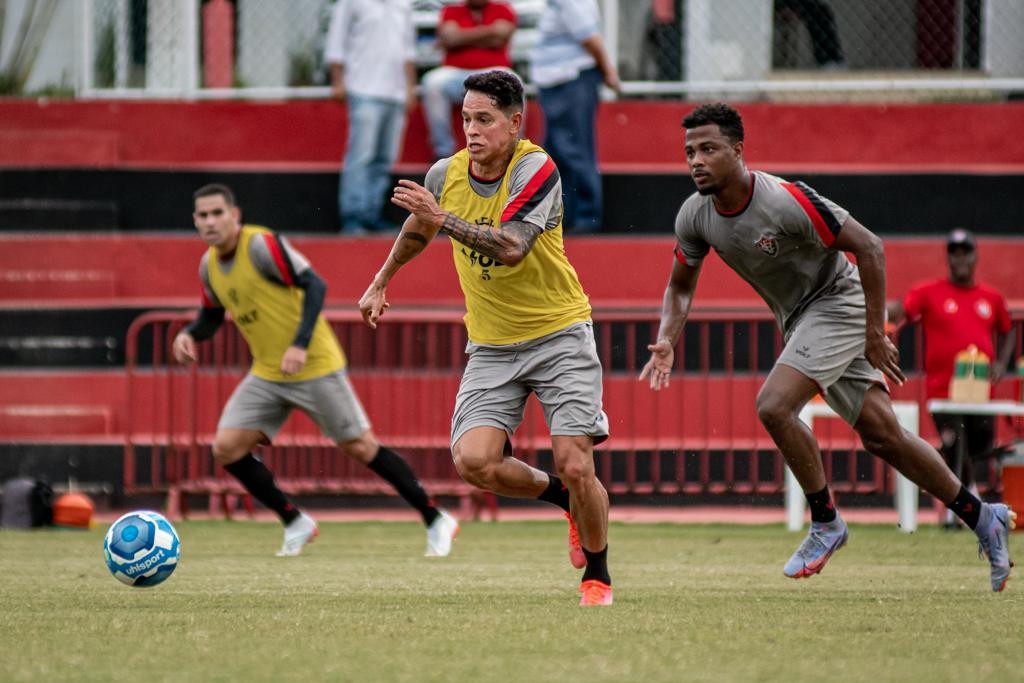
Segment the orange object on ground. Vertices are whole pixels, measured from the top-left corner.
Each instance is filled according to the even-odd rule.
[[[90,528],[94,511],[94,505],[90,498],[82,493],[68,492],[57,498],[53,507],[53,521],[54,525],[83,528]]]
[[[1024,465],[1004,463],[1002,472],[1003,490],[1003,502],[1019,513],[1024,513]],[[1020,531],[1024,530],[1024,525],[1019,525],[1016,530]]]

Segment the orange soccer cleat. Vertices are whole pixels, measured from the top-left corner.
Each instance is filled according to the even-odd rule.
[[[601,581],[594,579],[583,581],[579,589],[581,596],[579,606],[600,606],[611,605],[613,602],[613,595],[612,586]]]

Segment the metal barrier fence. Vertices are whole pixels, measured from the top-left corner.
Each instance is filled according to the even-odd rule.
[[[604,38],[612,58],[619,65],[626,95],[667,94],[693,96],[851,98],[856,93],[891,93],[898,97],[989,98],[1024,89],[1024,55],[1019,48],[1024,32],[1024,3],[1014,0],[601,0]],[[78,93],[86,96],[255,97],[327,97],[323,46],[334,0],[80,0],[81,26],[59,21],[62,30],[75,32],[58,39],[79,47]],[[440,7],[463,0],[414,0],[418,61],[422,73],[441,59],[434,37]],[[525,77],[527,57],[537,38],[537,25],[545,0],[512,0],[520,19],[512,44],[513,61]]]
[[[596,345],[604,368],[604,403],[611,422],[611,438],[596,449],[598,475],[613,494],[672,496],[687,494],[777,495],[783,491],[783,459],[756,419],[755,396],[782,345],[771,314],[762,309],[694,310],[677,349],[677,368],[670,388],[657,394],[636,380],[658,326],[654,311],[594,311]],[[226,325],[212,341],[200,345],[199,363],[186,369],[175,365],[169,355],[172,339],[193,316],[183,312],[155,312],[142,315],[131,327],[127,341],[128,392],[124,473],[126,492],[159,491],[221,493],[233,490],[234,482],[214,466],[208,449],[222,405],[250,365],[247,345],[232,325]],[[469,493],[452,466],[448,448],[451,410],[464,362],[465,333],[460,311],[392,311],[376,333],[365,327],[356,312],[325,313],[349,357],[350,376],[382,442],[402,450],[432,493],[465,496]],[[377,478],[339,454],[304,415],[293,415],[264,456],[290,491],[388,493]],[[836,419],[815,424],[828,476],[836,493],[887,495],[893,492],[893,473],[879,460],[862,451],[854,431]],[[549,438],[540,407],[531,398],[523,424],[513,439],[517,456],[541,468],[551,468]],[[912,366],[922,357],[919,336],[913,333],[901,343]],[[994,465],[982,489],[999,485]]]

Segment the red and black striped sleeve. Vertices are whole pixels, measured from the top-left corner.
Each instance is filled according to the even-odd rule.
[[[555,190],[559,183],[560,177],[556,165],[548,156],[544,162],[533,174],[519,193],[508,202],[501,216],[501,223],[523,221]]]
[[[810,220],[815,230],[825,245],[829,247],[833,245],[843,225],[828,205],[814,189],[801,181],[795,183],[783,182],[783,186],[796,200]]]
[[[288,255],[288,250],[281,237],[275,233],[269,233],[264,236],[265,245],[274,264],[278,276],[283,284],[289,287],[295,286],[297,276],[294,265]]]

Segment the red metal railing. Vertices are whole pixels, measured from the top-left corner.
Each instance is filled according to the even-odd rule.
[[[604,405],[611,422],[611,437],[596,450],[598,475],[613,494],[778,494],[783,486],[783,460],[755,416],[755,397],[782,344],[773,319],[765,309],[694,310],[678,347],[672,386],[657,394],[636,380],[657,330],[656,310],[599,310],[594,313],[596,343],[604,368]],[[198,363],[188,368],[176,366],[168,354],[174,336],[193,316],[189,312],[152,312],[135,320],[127,336],[128,401],[124,472],[126,491],[215,492],[232,490],[233,480],[212,464],[209,447],[220,410],[251,362],[246,344],[232,325],[227,325],[211,341],[200,345]],[[350,359],[350,376],[382,442],[401,450],[433,492],[466,494],[448,454],[450,417],[465,357],[466,336],[459,310],[391,310],[376,333],[363,325],[356,311],[325,313]],[[263,456],[289,489],[299,492],[389,492],[374,475],[340,455],[306,416],[295,413]],[[835,419],[815,423],[827,474],[836,493],[889,494],[893,479],[885,464],[863,452],[853,430]],[[550,467],[549,438],[541,409],[532,398],[514,441],[517,456],[536,466]],[[924,388],[917,372],[906,386],[894,389],[894,398],[924,400]],[[911,345],[918,364],[923,350],[918,334]],[[922,421],[922,434],[933,437],[930,421]],[[994,469],[988,485],[999,485]]]

